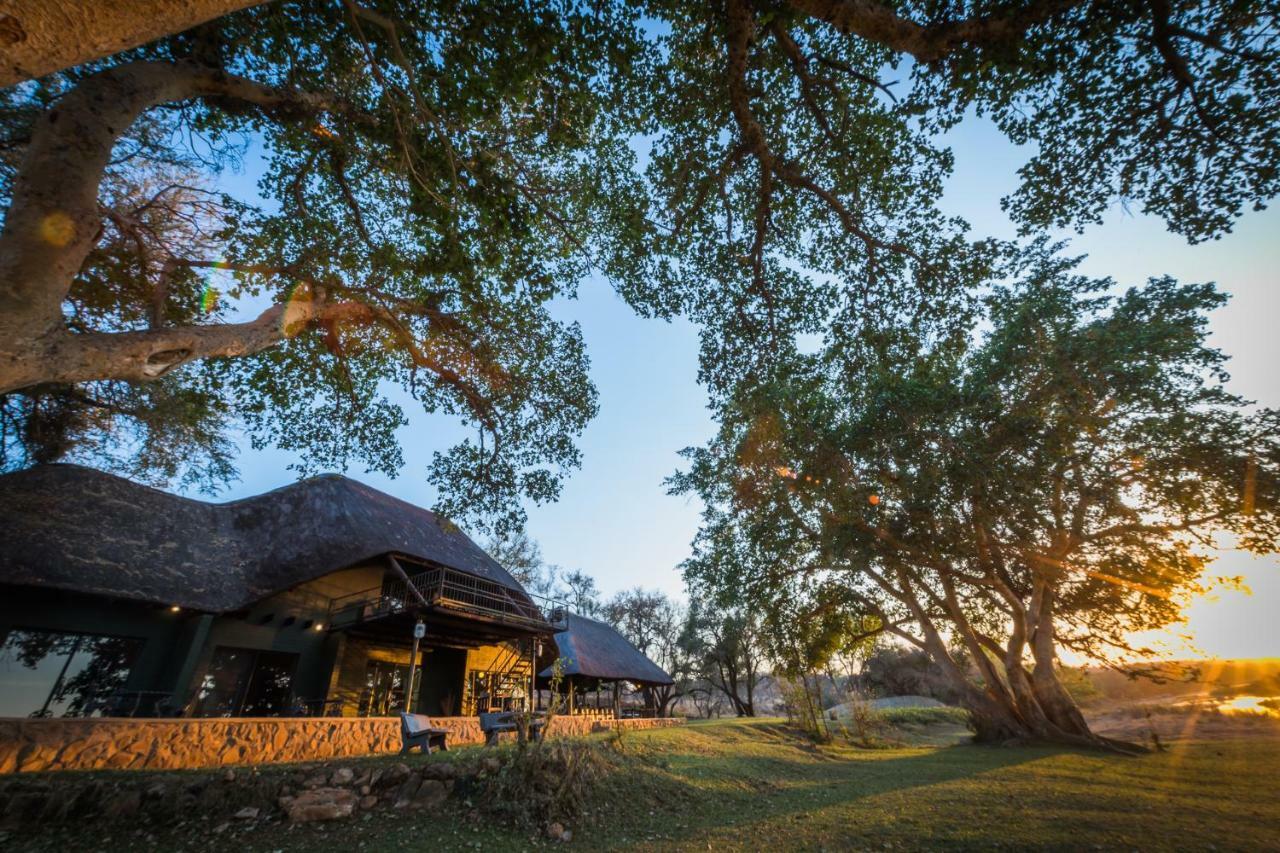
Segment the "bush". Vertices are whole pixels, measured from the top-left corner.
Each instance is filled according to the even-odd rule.
[[[541,828],[554,821],[565,821],[578,817],[592,787],[613,768],[618,756],[608,745],[592,739],[557,738],[534,743],[501,756],[488,756],[481,762],[485,769],[469,781],[468,798],[492,816],[516,825]]]
[[[953,704],[959,700],[959,696],[953,684],[924,651],[882,644],[871,653],[863,664],[859,679],[863,689],[872,695],[881,696],[919,695],[934,698],[946,704]]]

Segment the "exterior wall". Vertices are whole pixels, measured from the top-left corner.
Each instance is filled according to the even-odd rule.
[[[256,604],[240,618],[220,617],[215,620],[207,641],[200,651],[196,672],[187,689],[195,691],[218,645],[295,653],[299,656],[293,687],[295,697],[316,703],[328,697],[333,685],[332,675],[345,654],[346,638],[323,630],[331,599],[380,586],[387,567],[375,563],[335,572],[273,596]],[[363,687],[364,665],[361,661],[356,677]]]
[[[104,598],[21,588],[0,588],[0,642],[13,629],[51,630],[138,638],[143,643],[124,690],[145,693],[153,704],[164,693],[166,702],[189,716],[219,646],[298,655],[291,683],[294,698],[318,712],[326,700],[339,700],[338,710],[329,704],[324,710],[346,717],[357,717],[369,660],[380,660],[408,666],[411,641],[394,644],[345,633],[331,633],[325,624],[331,599],[379,587],[388,569],[377,562],[333,573],[265,599],[244,612],[223,615],[171,610],[167,605],[115,601]],[[456,713],[462,710],[469,669],[488,669],[506,652],[503,646],[467,650],[423,648],[420,708],[429,712]],[[8,713],[27,713],[13,708]]]
[[[234,765],[317,760],[396,752],[400,749],[399,718],[61,719],[0,719],[0,774],[60,770],[115,769],[193,769]],[[576,736],[618,728],[633,730],[682,725],[684,718],[604,720],[556,716],[548,732],[552,736]],[[449,746],[483,743],[483,736],[475,717],[432,718],[432,725],[450,730]]]
[[[381,644],[356,636],[344,636],[342,643],[341,653],[331,674],[329,699],[341,701],[340,715],[344,717],[357,717],[359,712],[359,702],[366,685],[366,665],[369,660],[383,661],[400,665],[409,665],[410,647],[398,647]]]
[[[186,668],[186,678],[190,677],[188,653],[195,639],[202,634],[203,615],[188,611],[173,612],[166,606],[110,600],[70,593],[22,588],[0,589],[0,643],[11,631],[24,629],[96,634],[140,639],[143,644],[125,685],[126,690],[175,692]]]

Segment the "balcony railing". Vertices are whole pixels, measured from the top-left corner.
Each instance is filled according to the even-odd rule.
[[[449,568],[436,567],[409,576],[407,584],[404,579],[388,579],[383,585],[333,599],[330,605],[328,625],[332,628],[340,628],[419,608],[425,603],[429,607],[452,611],[465,616],[538,631],[564,630],[568,610],[565,604],[534,595],[523,595],[495,582]]]

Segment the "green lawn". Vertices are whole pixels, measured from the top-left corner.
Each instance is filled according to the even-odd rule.
[[[1170,752],[1134,758],[1053,749],[962,746],[868,750],[807,744],[775,720],[697,722],[682,728],[629,734],[622,740],[616,768],[595,791],[585,813],[573,825],[573,849],[689,849],[708,850],[825,849],[952,849],[991,848],[1189,850],[1280,850],[1280,740],[1266,739],[1177,744]],[[529,830],[501,829],[466,818],[464,803],[446,812],[406,814],[383,811],[351,822],[293,827],[277,823],[213,834],[211,824],[192,823],[180,830],[151,835],[127,828],[91,833],[59,827],[39,836],[9,837],[0,847],[45,850],[229,849],[239,851],[506,850],[548,845]]]

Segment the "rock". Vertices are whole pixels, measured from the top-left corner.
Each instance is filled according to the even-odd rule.
[[[422,774],[425,779],[450,780],[455,778],[457,771],[452,763],[444,762],[437,762],[433,763],[429,763],[424,769]]]
[[[400,787],[396,790],[393,800],[393,804],[395,808],[404,808],[410,805],[422,784],[420,780],[413,776],[402,783]]]
[[[351,784],[355,777],[354,771],[348,767],[341,767],[334,771],[329,780],[330,784],[336,786],[343,786]]]
[[[22,792],[11,795],[4,810],[4,816],[15,823],[25,822],[39,816],[46,804],[46,796],[39,793]]]
[[[224,781],[230,783],[236,781],[236,772],[232,769],[228,769],[224,772],[223,777]]]
[[[565,831],[564,826],[558,822],[552,822],[547,826],[546,833],[549,839],[556,841],[559,841],[562,837]]]
[[[140,810],[142,802],[142,795],[137,790],[123,792],[109,799],[103,807],[103,812],[106,817],[113,818],[121,818],[133,816]]]
[[[305,779],[302,784],[304,788],[313,789],[325,786],[328,777],[322,770],[321,772],[313,774]]]
[[[573,837],[573,833],[571,829],[566,828],[559,839],[566,844],[571,842]]]
[[[360,809],[367,810],[374,808],[378,802],[378,797],[373,795],[366,795],[360,799],[359,803]]]
[[[212,831],[215,834],[221,834],[229,828],[230,824],[225,822],[215,827]]]
[[[448,796],[448,790],[443,782],[438,780],[424,780],[413,800],[413,805],[418,808],[433,808],[443,802]]]
[[[371,773],[367,784],[371,787],[377,787],[379,782],[384,774],[383,769],[377,768]]]
[[[250,806],[241,809],[233,815],[234,818],[242,820],[252,820],[258,818],[260,812],[259,808]]]
[[[390,787],[398,785],[402,783],[412,775],[408,766],[403,763],[397,763],[386,769],[375,785],[381,787]]]
[[[306,822],[337,819],[347,817],[353,813],[357,803],[356,795],[350,790],[343,788],[321,787],[305,791],[294,797],[282,797],[278,803],[287,814],[291,822]]]

